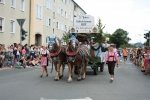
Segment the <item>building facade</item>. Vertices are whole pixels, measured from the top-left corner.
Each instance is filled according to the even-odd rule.
[[[29,10],[30,6],[30,0],[0,0],[0,44],[3,44],[10,45],[14,43],[20,43],[20,27],[16,19],[26,19],[23,26],[24,30],[26,30],[28,33],[29,35],[29,16],[30,8]],[[22,44],[28,43],[29,39],[28,37],[30,36],[27,36],[26,40],[24,40]]]
[[[31,3],[31,28],[32,26],[30,33],[30,44],[41,45],[46,45],[48,42],[47,36],[52,36],[50,37],[56,36],[60,38],[62,37],[64,32],[68,32],[69,30],[69,26],[73,26],[73,21],[74,17],[78,16],[79,15],[85,15],[86,13],[77,3],[72,0],[36,0],[32,0]]]
[[[73,0],[0,0],[0,44],[5,44],[9,45],[13,43],[20,43],[20,27],[16,19],[26,19],[26,20],[23,26],[24,30],[26,30],[28,35],[25,41],[22,42],[22,44],[28,43],[29,45],[34,44],[38,46],[45,45],[49,42],[48,41],[47,36],[56,36],[60,38],[62,37],[64,32],[68,32],[70,26],[73,26],[73,22],[74,18],[75,17],[79,15],[84,15],[87,13]]]

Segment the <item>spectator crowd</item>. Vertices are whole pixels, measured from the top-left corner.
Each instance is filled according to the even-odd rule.
[[[40,63],[40,53],[43,49],[42,46],[38,46],[40,47],[33,45],[29,46],[28,44],[22,45],[15,43],[14,44],[9,46],[5,47],[5,44],[0,44],[0,68],[6,67],[17,68],[15,67],[20,68],[22,68],[31,67],[36,65],[37,67]]]

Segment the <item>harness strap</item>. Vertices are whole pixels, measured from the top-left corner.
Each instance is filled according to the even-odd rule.
[[[113,62],[114,60],[115,54],[114,52],[114,56],[109,56],[109,51],[108,54],[108,60],[109,62],[109,58],[112,57],[113,57]]]

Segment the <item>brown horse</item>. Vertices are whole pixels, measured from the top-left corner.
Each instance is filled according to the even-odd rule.
[[[52,66],[53,68],[53,64],[54,64],[56,72],[56,75],[54,80],[57,81],[63,77],[65,65],[66,59],[66,53],[65,55],[66,50],[64,46],[62,46],[60,39],[55,37],[56,38],[51,38],[49,37],[50,52],[50,55],[52,59]],[[60,68],[62,64],[62,73],[60,73]]]
[[[86,51],[88,51],[87,47],[85,46],[80,46],[80,45],[77,39],[76,40],[76,36],[72,35],[71,36],[70,41],[68,45],[67,52],[66,50],[67,58],[68,65],[69,71],[68,69],[69,75],[68,82],[71,82],[72,80],[72,73],[73,65],[76,65],[77,69],[78,77],[77,81],[80,81],[82,79],[84,80],[86,76],[86,70],[88,63],[88,57],[89,59],[88,54]],[[81,75],[81,71],[82,73],[82,78]]]

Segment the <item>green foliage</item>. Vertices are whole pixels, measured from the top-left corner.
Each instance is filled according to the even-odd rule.
[[[122,47],[123,47],[127,45],[128,45],[129,41],[131,40],[128,36],[128,32],[122,29],[117,29],[112,35],[110,39],[111,42],[118,45],[115,46],[118,48],[122,45]]]
[[[64,42],[66,42],[67,45],[69,42],[69,34],[66,32],[64,32],[62,38]]]
[[[99,32],[100,33],[94,33],[94,41],[98,42],[100,44],[104,41],[103,32],[103,31],[105,27],[105,25],[103,25],[100,18],[99,17],[97,25]]]

